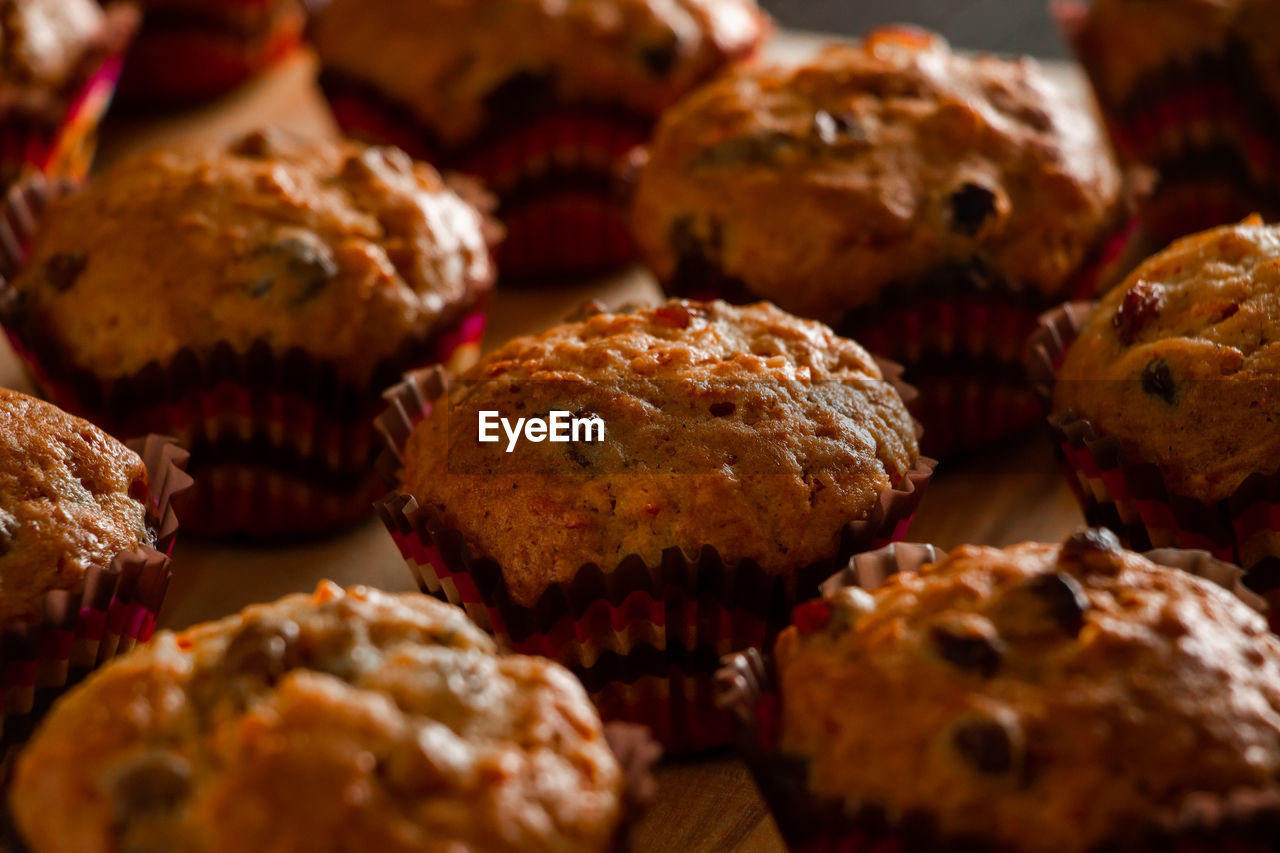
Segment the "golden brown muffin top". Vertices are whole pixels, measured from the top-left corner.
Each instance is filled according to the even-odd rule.
[[[754,0],[560,0],[334,0],[315,22],[314,39],[324,67],[371,84],[406,107],[449,145],[464,143],[481,129],[488,118],[485,101],[506,84],[548,79],[560,101],[621,105],[643,115],[656,115],[676,98],[728,62],[753,50],[770,28]]]
[[[542,658],[496,655],[493,642],[458,609],[417,593],[395,595],[322,583],[314,595],[296,594],[178,634],[162,631],[148,646],[103,668],[58,704],[27,749],[17,769],[11,802],[16,821],[36,853],[116,853],[141,849],[190,853],[221,850],[336,851],[608,851],[619,817],[624,779],[584,690],[568,671]]]
[[[241,354],[261,339],[280,352],[296,346],[315,359],[334,363],[343,379],[360,384],[415,336],[428,335],[442,315],[489,288],[493,272],[479,213],[446,185],[436,171],[395,149],[329,142],[304,143],[257,132],[224,148],[159,150],[122,162],[93,181],[85,191],[52,203],[16,285],[28,308],[81,366],[104,378],[127,376],[155,360],[165,363],[185,347],[205,353],[224,340]]]
[[[751,559],[772,574],[795,570],[836,553],[842,526],[868,516],[882,491],[898,485],[919,454],[911,420],[897,392],[863,348],[815,322],[799,320],[765,303],[742,307],[674,300],[652,309],[600,314],[506,343],[449,386],[448,405],[438,405],[413,433],[406,448],[405,489],[423,503],[435,506],[479,554],[499,563],[514,600],[529,606],[552,584],[570,581],[587,562],[609,571],[632,553],[655,566],[665,548],[677,546],[693,557],[703,545],[714,545],[728,565]],[[478,442],[478,414],[490,409],[512,420],[558,410],[604,419],[603,442],[538,443]]]
[[[56,94],[79,70],[81,61],[102,28],[103,12],[94,0],[3,0],[0,4],[0,105],[15,95],[11,89],[24,90],[34,89]]]
[[[918,572],[895,575],[873,593],[849,587],[826,599],[832,608],[827,624],[806,634],[789,627],[776,643],[782,696],[782,750],[809,760],[809,784],[817,794],[857,804],[879,803],[895,815],[920,807],[934,816],[943,835],[977,834],[1026,853],[1075,853],[1177,809],[1198,791],[1221,796],[1240,788],[1276,792],[1280,763],[1280,645],[1261,616],[1223,588],[1183,571],[1155,565],[1140,555],[1124,551],[1106,531],[1086,531],[1058,545],[1026,543],[1001,550],[968,545]]]
[[[895,283],[912,281],[941,266],[977,261],[1018,288],[1052,294],[1061,291],[1115,221],[1121,190],[1120,174],[1094,117],[1056,88],[1032,60],[953,54],[942,38],[915,30],[885,29],[854,45],[831,46],[805,66],[737,70],[688,96],[661,119],[635,192],[632,222],[642,252],[661,280],[670,280],[685,254],[701,255],[723,273],[786,309],[833,323]]]
[[[76,589],[82,584],[87,570],[93,566],[106,568],[117,555],[151,543],[144,501],[148,498],[147,473],[140,457],[91,424],[42,401],[0,387],[0,626],[35,619],[42,613],[44,595],[50,591]]]
[[[1252,218],[1237,225],[1221,227],[1182,239],[1143,263],[1105,297],[1085,323],[1056,375],[1054,411],[1070,410],[1092,422],[1100,433],[1118,437],[1137,461],[1157,464],[1172,492],[1212,502],[1230,496],[1251,472],[1272,473],[1280,456],[1280,426],[1273,417],[1280,406],[1280,229]]]
[[[1119,105],[1135,94],[1137,84],[1175,66],[1191,62],[1203,54],[1220,52],[1239,39],[1250,39],[1253,26],[1267,17],[1262,12],[1267,6],[1276,7],[1270,0],[1090,0],[1088,14],[1083,23],[1081,40],[1094,84],[1102,101]]]

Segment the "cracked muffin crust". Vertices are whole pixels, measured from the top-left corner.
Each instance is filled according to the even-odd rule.
[[[1059,297],[1098,245],[1116,227],[1121,205],[1121,176],[1096,120],[1050,82],[1032,60],[954,54],[941,36],[897,27],[874,32],[856,45],[832,46],[802,67],[740,68],[683,99],[659,122],[635,191],[631,222],[642,254],[663,282],[690,279],[674,290],[692,293],[709,272],[795,313],[837,325],[850,312],[940,269],[973,266],[1013,290]]]
[[[488,107],[505,92],[509,108],[528,108],[527,95],[549,94],[562,103],[619,104],[641,115],[655,116],[677,97],[733,59],[752,51],[769,28],[754,0],[570,0],[558,4],[532,0],[490,0],[484,3],[461,3],[444,0],[333,0],[315,22],[314,40],[324,68],[367,83],[405,107],[449,148],[465,142],[496,117]]]
[[[437,172],[396,150],[348,143],[301,143],[271,132],[258,132],[220,148],[159,150],[118,164],[78,194],[54,201],[44,216],[24,269],[14,283],[27,311],[75,364],[106,380],[131,375],[155,361],[165,365],[184,347],[205,354],[224,340],[241,356],[259,339],[281,353],[295,347],[314,359],[331,363],[349,385],[368,382],[380,364],[399,356],[409,340],[424,338],[463,306],[479,302],[489,289],[493,275],[482,215],[445,184]]]
[[[592,316],[502,345],[450,385],[446,398],[414,431],[404,452],[403,490],[438,510],[448,525],[459,530],[476,554],[496,560],[515,601],[529,607],[552,584],[569,581],[588,562],[610,571],[625,557],[637,554],[650,566],[658,565],[664,548],[679,547],[692,557],[705,545],[714,546],[728,566],[751,559],[769,574],[785,574],[836,553],[845,524],[869,517],[882,491],[898,486],[919,454],[912,421],[895,389],[863,348],[815,322],[797,319],[766,303],[746,306],[673,300],[654,308]],[[604,419],[605,436],[602,442],[520,443],[508,454],[504,443],[479,443],[478,416],[487,409],[512,419],[560,410]]]
[[[1079,332],[1055,377],[1054,411],[1071,411],[1093,423],[1099,433],[1117,437],[1136,460],[1157,465],[1172,493],[1212,502],[1229,497],[1251,473],[1273,473],[1280,450],[1280,316],[1280,228],[1251,219],[1184,238],[1142,264],[1104,298]]]
[[[145,648],[103,669],[57,705],[19,761],[11,801],[18,824],[35,853],[110,853],[161,849],[178,853],[227,850],[328,851],[363,849],[394,851],[610,850],[620,818],[624,778],[583,689],[566,670],[542,658],[496,654],[493,642],[458,609],[419,594],[391,595],[360,587],[345,591],[324,582],[313,595],[293,595],[178,634],[162,632]]]
[[[139,456],[89,423],[46,403],[7,389],[0,389],[0,626],[30,621],[40,617],[46,592],[75,589],[81,585],[90,566],[107,567],[117,555],[152,543],[144,502],[149,497],[147,472]]]
[[[1152,821],[1174,825],[1190,808],[1237,795],[1276,799],[1280,774],[1280,644],[1257,612],[1214,583],[1122,550],[1110,532],[1090,529],[1060,545],[1027,543],[1003,549],[966,546],[915,573],[898,573],[872,592],[849,586],[797,611],[797,625],[782,634],[775,649],[782,701],[780,752],[806,760],[808,786],[816,796],[843,801],[848,807],[880,806],[892,821],[913,814],[926,815],[943,838],[965,837],[986,842],[964,848],[1073,853],[1099,849],[1149,849],[1115,842]]]

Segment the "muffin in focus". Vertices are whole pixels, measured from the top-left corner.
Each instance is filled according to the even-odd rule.
[[[293,595],[178,634],[163,632],[147,647],[102,671],[59,703],[19,759],[10,801],[18,826],[34,853],[140,850],[406,851],[441,849],[611,851],[623,825],[627,779],[582,688],[561,666],[538,658],[497,655],[493,642],[458,609],[418,594],[391,595],[360,587],[345,591],[323,582],[313,595]]]
[[[902,535],[934,463],[918,454],[915,426],[895,385],[861,347],[815,322],[800,320],[764,303],[744,307],[674,300],[654,308],[594,315],[508,342],[443,389],[438,376],[413,378],[391,397],[396,407],[379,421],[402,468],[391,482],[398,492],[382,504],[384,517],[424,588],[460,603],[516,650],[556,657],[582,678],[606,718],[644,721],[671,750],[723,744],[731,731],[710,705],[710,677],[722,653],[763,643],[783,624],[791,604],[815,593],[817,584],[852,554]],[[565,441],[482,441],[482,420],[549,417],[556,412],[602,423],[601,436]]]
[[[1263,588],[1280,582],[1280,530],[1267,508],[1274,500],[1280,444],[1280,312],[1280,228],[1252,219],[1182,239],[1142,264],[1098,304],[1077,329],[1054,376],[1052,427],[1090,521],[1110,526],[1135,548],[1176,546],[1201,548],[1255,571],[1250,578]]]
[[[172,472],[180,457],[170,446],[154,442],[146,448],[156,476],[164,480],[152,490],[148,468],[140,455],[90,424],[47,403],[7,389],[0,389],[0,633],[5,641],[0,651],[0,732],[6,745],[29,728],[36,689],[44,697],[67,682],[70,670],[77,673],[150,637],[169,576],[168,559],[155,548],[168,549],[175,523],[168,509],[168,489],[177,488],[182,475]],[[57,642],[59,635],[68,636],[69,642]]]
[[[860,586],[857,579],[885,573],[869,565],[833,578],[822,601],[803,605],[776,644],[776,724],[769,738],[775,776],[760,779],[793,850],[808,841],[857,838],[874,850],[911,837],[919,849],[983,849],[1015,853],[1227,849],[1262,850],[1274,847],[1274,822],[1280,814],[1280,644],[1261,615],[1221,585],[1237,581],[1239,569],[1187,552],[1153,552],[1151,558],[1125,551],[1106,530],[1090,530],[1057,544],[1026,543],[1002,549],[964,545],[949,556],[911,558],[924,564]]]
[[[121,86],[121,97],[133,105],[174,106],[205,100],[228,92],[291,53],[300,43],[307,16],[302,0],[143,0],[144,20],[139,34],[129,53]]]
[[[371,422],[381,403],[380,391],[411,367],[474,356],[493,276],[484,215],[451,189],[435,171],[397,150],[344,143],[301,143],[257,132],[224,148],[160,150],[120,163],[79,194],[51,201],[13,284],[4,321],[40,385],[53,400],[120,435],[160,432],[177,435],[192,452],[198,486],[184,515],[201,532],[266,534],[325,530],[368,514],[375,491],[370,469],[375,450]]]
[[[1091,80],[1118,152],[1127,160],[1152,168],[1159,174],[1155,191],[1143,206],[1143,225],[1166,240],[1230,222],[1256,211],[1273,218],[1280,215],[1280,44],[1280,4],[1273,0],[1094,0],[1090,3],[1059,2],[1054,10]]]
[[[1087,109],[1053,84],[1033,60],[953,53],[942,38],[922,31],[898,28],[874,31],[858,44],[830,47],[804,66],[739,69],[687,97],[664,116],[654,135],[634,193],[631,222],[642,255],[670,294],[773,301],[785,310],[820,320],[906,367],[906,379],[921,388],[927,451],[938,453],[995,440],[1034,421],[1034,400],[1021,386],[1017,355],[1039,312],[1077,293],[1091,293],[1127,222],[1124,181],[1098,125]]]
[[[768,33],[769,23],[752,0],[573,0],[558,4],[521,0],[458,3],[448,0],[333,0],[315,21],[314,39],[322,67],[320,79],[343,131],[368,141],[400,145],[416,157],[479,176],[500,198],[500,215],[510,232],[499,259],[503,274],[521,277],[593,272],[626,263],[634,251],[614,198],[615,174],[632,148],[646,140],[656,117],[680,96],[731,63],[753,53]]]
[[[95,148],[97,127],[111,100],[120,74],[119,53],[135,30],[136,12],[119,4],[105,13],[94,0],[18,0],[8,4],[0,18],[0,47],[5,61],[0,65],[0,191],[5,190],[26,171],[37,171],[53,177],[82,178],[88,169]]]

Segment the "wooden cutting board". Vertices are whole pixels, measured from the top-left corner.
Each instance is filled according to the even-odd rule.
[[[412,577],[379,522],[373,520],[329,540],[265,548],[221,545],[181,539],[174,560],[175,579],[167,597],[161,625],[173,629],[236,612],[244,605],[314,588],[319,579],[331,579],[342,585],[361,583],[393,591],[414,590]],[[1027,540],[1059,540],[1082,524],[1082,517],[1056,468],[1046,439],[1032,435],[997,454],[941,468],[911,529],[911,538],[949,548],[966,542],[1001,545]],[[659,771],[660,792],[641,829],[638,850],[723,851],[780,851],[784,848],[744,766],[725,753],[667,762]],[[337,132],[314,82],[313,59],[300,55],[263,79],[214,104],[177,115],[123,119],[114,117],[103,130],[100,165],[159,144],[195,138],[225,139],[269,123],[308,137],[332,136]],[[486,343],[490,347],[517,334],[536,331],[555,323],[589,298],[614,306],[630,301],[650,302],[661,296],[657,285],[645,272],[635,270],[606,279],[556,288],[500,292],[492,312]],[[781,34],[770,52],[780,60],[803,56],[825,39],[817,34]],[[0,339],[0,386],[31,390],[7,345]],[[1050,71],[1083,97],[1083,81],[1074,67],[1050,64]]]

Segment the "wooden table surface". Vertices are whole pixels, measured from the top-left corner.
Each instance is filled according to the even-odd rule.
[[[373,519],[335,538],[307,544],[268,548],[225,545],[180,538],[174,561],[175,579],[167,595],[161,627],[178,628],[231,613],[250,603],[312,588],[325,577],[344,585],[361,583],[397,592],[415,589],[412,577],[379,521]],[[1000,545],[1027,540],[1058,540],[1082,524],[1082,517],[1054,465],[1047,439],[1033,434],[991,456],[940,467],[913,525],[910,539],[950,547],[967,542]],[[637,849],[695,851],[777,851],[785,849],[744,767],[726,753],[665,762],[659,771],[660,791],[641,828]],[[260,81],[211,106],[176,116],[112,119],[104,129],[99,164],[154,145],[196,137],[225,138],[270,123],[306,136],[329,136],[336,132],[314,85],[311,59],[300,56]],[[499,291],[485,344],[491,346],[516,334],[540,330],[556,322],[587,299],[599,299],[607,305],[656,300],[661,293],[651,278],[638,269],[606,280],[534,291]],[[31,390],[12,353],[0,339],[0,386]],[[793,33],[780,37],[772,51],[781,59],[809,52],[819,37]],[[1072,67],[1052,68],[1069,86],[1080,87],[1080,79]]]

